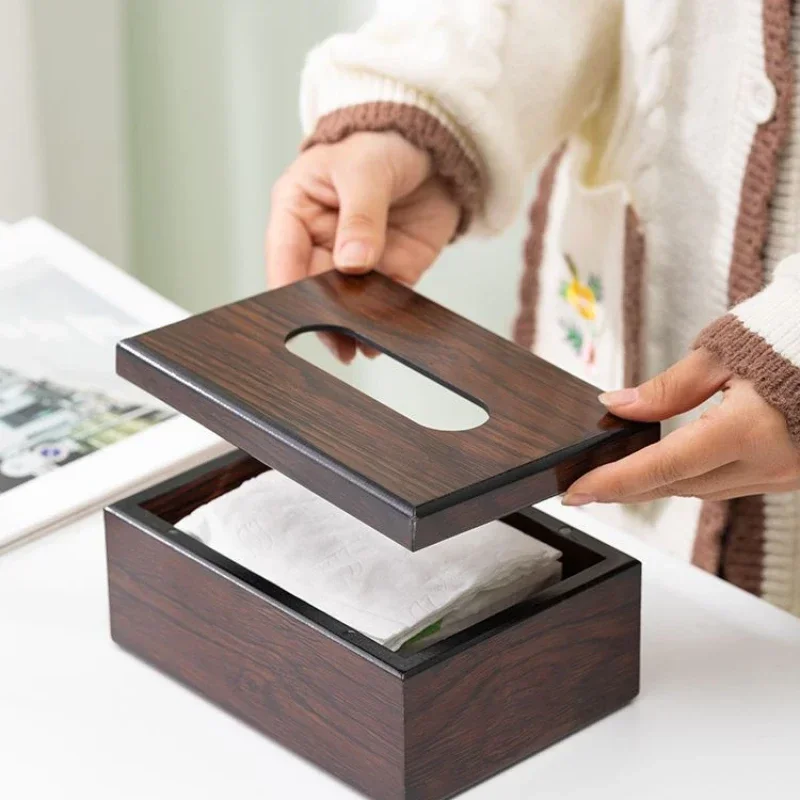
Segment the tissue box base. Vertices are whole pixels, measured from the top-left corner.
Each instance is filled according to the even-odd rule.
[[[375,800],[439,800],[453,796],[624,706],[639,693],[640,563],[535,510],[513,514],[505,521],[563,550],[564,578],[558,585],[458,635],[413,655],[394,654],[171,527],[183,515],[268,468],[239,452],[214,461],[109,508],[105,514],[112,637],[115,641]]]

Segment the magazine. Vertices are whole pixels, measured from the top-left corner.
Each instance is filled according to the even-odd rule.
[[[0,550],[136,489],[213,457],[230,448],[217,437],[116,376],[114,365],[116,341],[179,320],[187,313],[41,220],[32,219],[0,228]]]

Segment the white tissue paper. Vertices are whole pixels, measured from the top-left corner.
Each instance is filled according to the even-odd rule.
[[[192,512],[175,526],[248,569],[391,650],[422,648],[460,631],[522,600],[558,581],[561,575],[560,552],[498,520],[413,553],[282,475],[270,470]]]

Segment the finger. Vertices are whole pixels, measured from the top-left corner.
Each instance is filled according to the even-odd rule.
[[[318,331],[318,337],[335,358],[345,364],[351,363],[356,356],[356,342],[352,338],[333,331]],[[317,275],[333,270],[332,256],[329,250],[323,247],[314,247],[309,268],[309,276]]]
[[[755,484],[746,486],[733,488],[719,492],[701,496],[701,500],[712,500],[719,501],[732,500],[743,497],[766,494],[775,493],[775,489],[774,485],[760,484]]]
[[[599,467],[581,478],[570,487],[563,500],[565,505],[583,505],[593,502],[630,502],[631,498],[643,495],[664,486],[701,475],[738,459],[741,449],[739,436],[732,430],[728,416],[708,416],[697,420],[679,429],[662,440],[614,463]]]
[[[753,480],[752,468],[741,461],[734,461],[695,477],[664,485],[648,492],[628,498],[625,502],[632,503],[646,502],[667,497],[706,497],[713,494],[735,491],[752,484]]]
[[[319,331],[317,334],[320,340],[333,355],[338,360],[347,365],[351,363],[356,354],[356,342],[351,338],[335,332],[329,331]]]
[[[308,269],[308,276],[318,275],[330,271],[334,268],[332,254],[328,248],[316,246],[312,248]]]
[[[695,351],[662,373],[638,387],[600,394],[600,401],[615,414],[628,419],[647,421],[660,421],[691,410],[707,400],[720,390],[731,377],[730,371],[719,363],[707,350],[701,348]]]
[[[346,165],[333,175],[333,181],[339,197],[339,213],[334,252],[334,263],[337,269],[357,274],[366,272],[375,267],[383,253],[385,242],[388,213],[391,197],[391,181],[388,172],[369,160],[359,163]]]
[[[446,242],[438,246],[422,241],[403,231],[394,230],[390,228],[387,235],[385,251],[378,268],[380,272],[395,280],[408,286],[414,286],[433,263]]]
[[[268,227],[265,244],[265,253],[269,288],[275,289],[306,277],[312,256],[312,240],[306,227],[301,220],[286,208],[278,205],[273,210]]]
[[[739,487],[731,487],[727,489],[716,492],[701,492],[689,494],[669,495],[663,495],[656,497],[645,495],[635,497],[625,501],[625,505],[633,505],[650,502],[667,497],[689,497],[704,501],[720,501],[731,500],[747,496],[772,493],[775,493],[775,487],[768,485],[762,484],[760,485],[750,485]]]
[[[441,182],[430,180],[390,210],[385,250],[378,268],[393,279],[410,286],[414,285],[434,262],[445,246],[452,240],[459,222],[461,211]]]
[[[381,354],[380,350],[362,341],[358,341],[358,348],[366,358],[372,359],[376,358]]]
[[[307,218],[304,216],[302,217],[306,223],[309,234],[315,246],[323,247],[331,254],[333,249],[338,219],[338,209],[334,208],[330,209],[322,209],[316,210],[316,213],[310,213]]]

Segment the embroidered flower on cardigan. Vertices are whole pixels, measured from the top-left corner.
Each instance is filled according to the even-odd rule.
[[[603,287],[601,278],[597,274],[591,273],[583,280],[573,259],[569,254],[564,254],[564,261],[569,277],[561,281],[560,288],[560,296],[566,305],[568,316],[562,318],[560,322],[567,343],[583,363],[591,369],[596,364],[596,342],[602,330],[603,312],[602,304],[603,298]]]

